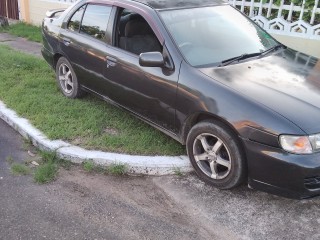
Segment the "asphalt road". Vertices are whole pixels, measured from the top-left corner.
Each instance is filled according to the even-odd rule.
[[[217,229],[234,237],[228,239],[277,240],[320,240],[320,198],[315,198],[307,200],[292,200],[253,190],[244,186],[231,190],[219,190],[204,184],[193,175],[183,178],[178,178],[175,176],[154,179],[154,182],[168,194],[175,202],[179,202],[184,209],[189,209],[189,213],[193,213],[194,216],[205,220]]]
[[[11,158],[18,164],[31,159],[27,152],[26,146],[20,136],[0,120],[0,236],[0,240],[27,239],[130,239],[221,239],[210,228],[208,224],[203,225],[198,222],[186,211],[162,190],[153,183],[153,178],[143,177],[119,177],[85,173],[80,167],[73,167],[71,171],[60,170],[57,181],[46,185],[39,185],[33,182],[32,176],[13,176],[10,171],[10,165],[6,159]]]
[[[9,156],[16,162],[23,162],[31,158],[27,152],[28,147],[17,133],[0,120],[0,240],[25,239],[201,239],[291,239],[320,239],[320,197],[301,201],[287,199],[248,189],[246,185],[231,191],[224,191],[218,190],[204,184],[193,175],[184,176],[144,177],[119,177],[85,173],[78,165],[68,171],[60,169],[56,182],[44,185],[39,185],[33,182],[32,176],[13,176],[10,171],[10,165],[6,160]]]

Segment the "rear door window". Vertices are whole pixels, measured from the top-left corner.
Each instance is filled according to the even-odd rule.
[[[80,7],[73,15],[68,24],[68,28],[69,30],[78,32],[79,30],[82,18],[85,8],[86,5],[85,5],[81,7]]]
[[[80,33],[83,33],[91,36],[97,39],[102,40],[105,38],[106,31],[112,7],[111,6],[101,5],[88,4],[82,20],[82,23],[80,29]]]

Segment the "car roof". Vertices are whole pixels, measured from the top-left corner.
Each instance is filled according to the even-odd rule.
[[[138,2],[147,5],[152,8],[153,8],[157,10],[173,9],[184,8],[192,8],[208,6],[221,5],[227,4],[227,1],[223,0],[131,0],[129,1]]]
[[[155,10],[160,10],[158,11],[169,9],[175,9],[192,8],[205,7],[210,6],[225,5],[229,4],[227,0],[81,0],[77,3],[86,2],[107,3],[120,6],[124,5],[129,4],[132,6],[135,3],[139,4],[143,4]]]
[[[157,10],[171,9],[180,8],[191,8],[209,6],[226,4],[227,2],[223,0],[132,0],[130,1],[139,2],[145,4]]]

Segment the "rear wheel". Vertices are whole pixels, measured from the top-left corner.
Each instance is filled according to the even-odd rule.
[[[77,77],[70,63],[66,58],[62,57],[60,57],[56,65],[56,79],[59,87],[61,91],[66,97],[71,98],[77,98],[82,96],[83,92],[80,88]]]
[[[245,177],[246,173],[245,159],[240,146],[241,146],[236,136],[228,129],[218,122],[200,122],[193,127],[190,131],[187,138],[187,151],[191,162],[198,176],[204,181],[220,189],[230,189],[237,186],[242,183]]]

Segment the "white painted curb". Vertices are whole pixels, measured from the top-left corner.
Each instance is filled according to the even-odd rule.
[[[97,151],[91,151],[72,145],[61,140],[50,140],[41,132],[37,129],[26,119],[19,117],[16,112],[6,107],[7,106],[0,100],[0,118],[6,122],[17,131],[25,138],[31,140],[34,145],[43,150],[50,151],[56,151],[60,158],[76,163],[80,163],[84,161],[92,161],[96,164],[106,166],[115,163],[126,164],[129,173],[137,174],[160,175],[173,174],[177,169],[181,172],[189,172],[193,170],[187,156],[178,156],[174,157],[166,156],[142,156],[122,154]]]

